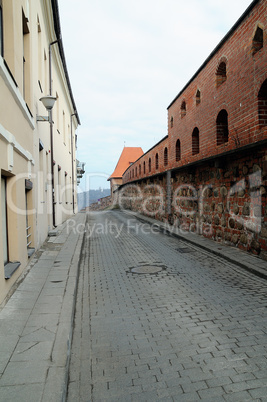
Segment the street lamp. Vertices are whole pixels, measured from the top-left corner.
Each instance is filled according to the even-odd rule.
[[[49,114],[48,116],[41,116],[37,115],[37,121],[46,121],[50,123],[50,135],[51,155],[51,169],[52,189],[52,213],[53,225],[55,228],[55,204],[54,184],[54,180],[53,153],[53,127],[52,110],[56,100],[56,98],[51,95],[46,95],[48,96],[44,96],[39,99],[43,104]]]
[[[49,116],[43,116],[37,115],[37,121],[46,121],[51,122],[51,113],[50,113],[54,106],[56,99],[56,97],[54,97],[51,95],[46,95],[48,96],[44,96],[39,99],[43,104],[46,109],[49,113]]]

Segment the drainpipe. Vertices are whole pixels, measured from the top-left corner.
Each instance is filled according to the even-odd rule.
[[[72,117],[75,116],[76,116],[76,111],[70,116],[71,124],[71,152],[72,170],[72,198],[73,210],[73,214],[75,214],[74,193],[74,168],[73,151],[73,128]]]
[[[52,191],[52,213],[53,227],[56,227],[55,218],[55,198],[54,177],[54,167],[53,163],[54,159],[53,154],[54,156],[53,147],[53,123],[52,110],[48,113],[50,113],[49,117],[50,127],[50,136],[51,156],[51,171]],[[53,96],[52,95],[52,60],[51,47],[55,44],[57,43],[62,39],[60,38],[55,41],[49,44],[49,95]]]

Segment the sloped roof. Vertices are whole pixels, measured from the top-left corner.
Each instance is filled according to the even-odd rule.
[[[115,170],[114,171],[110,176],[108,180],[112,179],[113,178],[122,178],[122,176],[126,169],[134,162],[140,157],[144,154],[144,153],[141,147],[124,147],[116,166]]]

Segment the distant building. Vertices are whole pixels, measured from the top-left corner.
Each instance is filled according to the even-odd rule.
[[[76,188],[77,184],[76,169],[76,129],[80,122],[71,88],[62,44],[58,6],[58,0],[11,0],[0,0],[0,134],[1,204],[0,261],[0,302],[4,299],[11,287],[27,265],[29,256],[44,242],[49,231],[60,224],[77,211],[77,203]],[[40,100],[44,97],[55,102],[52,112],[48,112]]]
[[[122,183],[122,178],[123,174],[128,167],[132,165],[135,161],[143,155],[143,151],[141,147],[124,147],[122,152],[118,161],[115,169],[108,179],[109,182],[110,180],[111,197],[114,202],[114,193],[117,189]]]

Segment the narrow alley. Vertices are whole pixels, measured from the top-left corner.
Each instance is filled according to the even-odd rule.
[[[212,401],[267,401],[267,312],[266,307],[267,281],[219,257],[188,243],[162,233],[152,226],[143,223],[120,211],[89,213],[80,271],[69,375],[68,402],[77,401],[195,401],[199,400]]]

